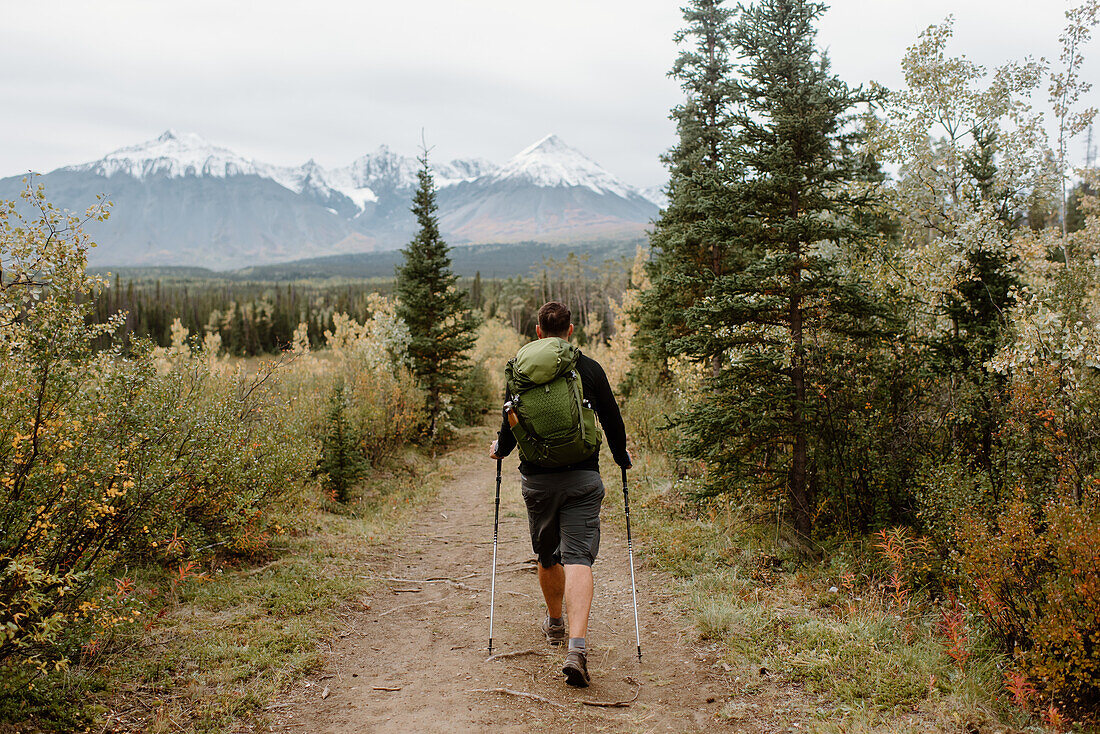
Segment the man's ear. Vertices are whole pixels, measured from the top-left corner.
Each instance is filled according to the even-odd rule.
[[[536,324],[535,326],[536,336],[540,339],[544,338],[540,325]]]
[[[574,331],[574,326],[571,322],[569,328],[566,339],[569,339],[572,335]]]

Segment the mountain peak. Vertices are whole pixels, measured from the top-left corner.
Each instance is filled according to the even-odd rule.
[[[528,147],[525,151],[543,150],[548,151],[554,150],[569,149],[569,146],[562,141],[560,137],[553,133],[550,133]]]
[[[633,191],[595,162],[554,134],[549,134],[516,154],[492,177],[497,181],[510,180],[521,181],[543,187],[586,187],[600,194],[613,194],[628,198]]]
[[[156,138],[110,152],[100,160],[71,168],[78,170],[88,170],[107,177],[118,174],[124,174],[140,179],[155,175],[175,177],[208,175],[218,177],[233,175],[259,173],[260,165],[228,149],[213,145],[195,133],[181,133],[173,129],[168,129]]]
[[[113,155],[120,152],[156,148],[161,147],[166,150],[184,149],[208,149],[229,152],[224,149],[213,145],[198,134],[186,132],[182,133],[173,128],[169,128],[154,139],[141,143],[123,148],[108,155]]]

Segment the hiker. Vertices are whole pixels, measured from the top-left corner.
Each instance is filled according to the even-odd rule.
[[[519,444],[522,494],[527,508],[533,549],[538,558],[538,578],[548,611],[541,628],[551,645],[561,645],[567,637],[562,604],[568,614],[568,646],[563,671],[569,686],[586,687],[589,683],[586,641],[589,614],[594,590],[592,567],[598,552],[600,536],[600,508],[605,493],[598,466],[600,436],[593,415],[598,416],[614,460],[624,470],[631,466],[622,418],[603,367],[567,342],[573,333],[570,308],[554,300],[540,307],[536,332],[540,340],[526,345],[509,365],[505,413],[497,440],[491,443],[489,458],[502,459]],[[543,395],[542,383],[517,373],[522,367],[527,354],[550,354],[549,367],[544,367],[542,377],[553,377],[579,378],[583,402],[580,424],[574,428],[582,438],[556,454],[530,441],[526,429],[534,430],[545,415],[531,415],[528,411],[571,410],[568,399],[539,403]],[[540,387],[517,395],[512,391],[517,387]],[[548,381],[545,392],[548,397],[552,383]]]

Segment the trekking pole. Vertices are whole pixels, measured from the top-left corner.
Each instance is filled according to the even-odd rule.
[[[621,467],[628,545],[628,553],[630,568],[635,627],[636,632],[637,654],[639,662],[642,660],[642,654],[640,642],[640,633],[633,557],[630,517],[628,489],[627,484],[627,468]]]
[[[494,518],[493,556],[492,565],[491,596],[488,651],[490,656],[492,655],[493,643],[493,630],[495,595],[495,577],[497,558],[498,528],[499,522],[499,510],[502,464],[502,459],[497,458],[496,492]]]

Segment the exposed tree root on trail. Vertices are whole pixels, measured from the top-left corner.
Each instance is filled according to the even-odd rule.
[[[500,693],[535,700],[555,707],[566,708],[563,704],[551,700],[543,696],[538,695],[506,688],[491,688],[487,689],[467,689],[473,693]]]
[[[636,701],[641,690],[640,684],[636,689],[632,698],[621,701],[609,702],[583,700],[580,702],[584,705],[596,707],[606,707],[611,708],[626,707],[635,701]]]
[[[533,649],[528,649],[520,651],[495,654],[486,658],[484,662],[489,662],[495,660],[511,658],[530,655],[546,656],[549,653]]]

